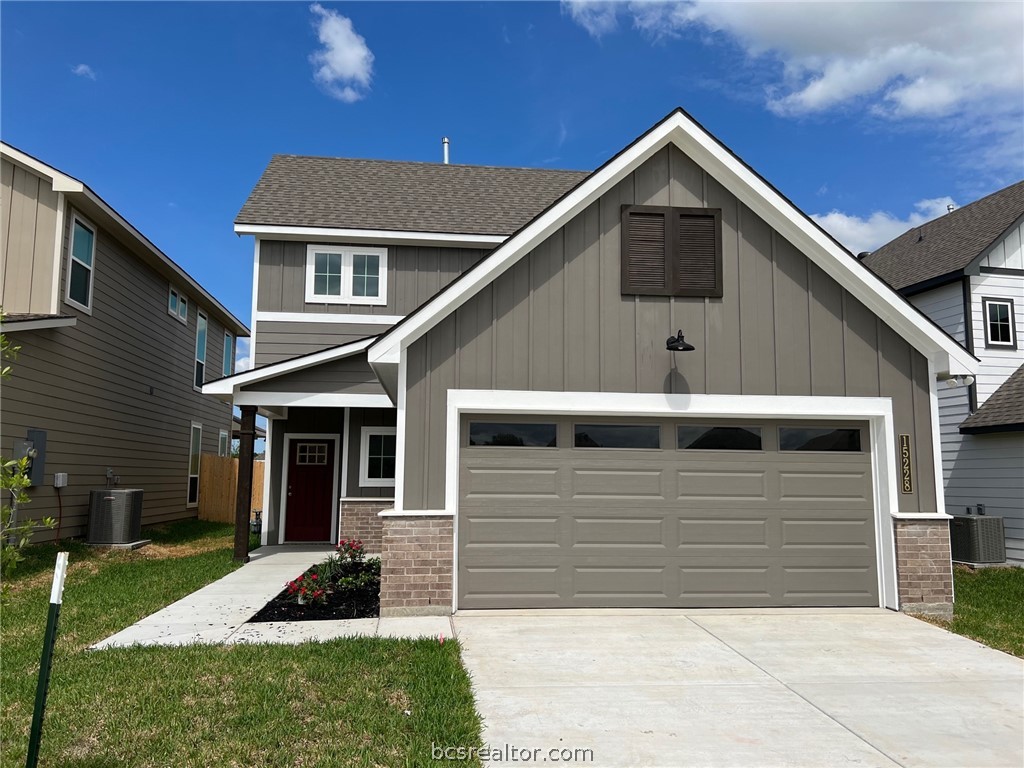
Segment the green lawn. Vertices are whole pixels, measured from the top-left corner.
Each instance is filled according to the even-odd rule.
[[[933,622],[952,631],[1019,657],[1024,657],[1024,568],[983,568],[975,570],[958,565],[954,571],[955,597],[953,621],[937,621]]]
[[[86,647],[233,569],[230,526],[191,521],[145,532],[155,543],[137,552],[99,551],[66,542],[71,558],[44,731],[41,765],[74,768],[121,766],[429,766],[432,744],[475,745],[480,743],[480,725],[457,643],[363,638],[297,646],[260,646],[115,649],[91,653]],[[31,547],[12,584],[12,595],[0,619],[0,766],[24,764],[55,546]]]

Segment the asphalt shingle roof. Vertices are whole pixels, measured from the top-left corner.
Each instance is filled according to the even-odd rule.
[[[960,426],[960,430],[966,432],[978,431],[982,432],[1000,428],[1016,427],[1024,431],[1024,365],[1022,365],[970,416]]]
[[[274,156],[236,218],[236,224],[346,228],[498,235],[510,235],[588,176],[590,172],[523,168],[515,168],[286,155]]]
[[[961,270],[984,251],[1018,219],[1024,214],[1024,180],[977,201],[908,231],[865,257],[862,262],[897,290]]]

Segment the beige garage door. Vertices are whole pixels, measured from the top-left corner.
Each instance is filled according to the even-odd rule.
[[[857,606],[878,606],[876,553],[867,425],[846,423],[750,422],[609,419],[596,416],[578,418],[475,416],[463,420],[460,453],[457,592],[459,608]]]

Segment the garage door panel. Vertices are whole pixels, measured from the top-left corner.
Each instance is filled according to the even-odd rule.
[[[719,552],[722,548],[758,548],[767,549],[769,545],[769,521],[764,517],[743,517],[735,519],[728,519],[704,515],[697,517],[686,517],[678,519],[678,548],[698,555],[700,550],[714,549]]]
[[[613,550],[620,547],[652,547],[663,551],[667,549],[665,543],[667,520],[664,516],[644,516],[626,513],[599,517],[595,516],[573,517],[571,529],[571,548],[605,547]]]
[[[786,469],[779,472],[780,489],[779,500],[787,504],[827,501],[832,504],[847,505],[855,502],[862,507],[870,507],[872,503],[871,494],[871,485],[868,468],[847,469],[833,468],[803,468],[799,469]]]
[[[483,501],[491,498],[502,504],[511,498],[559,499],[559,470],[555,468],[525,467],[510,467],[506,465],[498,467],[473,467],[463,473],[462,483],[465,487],[473,489],[465,497],[471,501]]]
[[[559,547],[561,519],[558,515],[538,515],[513,514],[504,516],[468,515],[462,518],[460,525],[460,536],[464,547],[470,549],[494,546],[506,547],[541,546]]]
[[[822,598],[833,600],[836,605],[850,604],[851,602],[873,600],[877,589],[876,576],[873,569],[862,564],[863,560],[852,560],[846,564],[837,559],[831,563],[805,566],[782,566],[784,595],[786,601],[807,600],[817,600],[820,606]]]
[[[677,470],[676,475],[677,480],[676,499],[682,501],[699,502],[723,500],[766,500],[768,496],[768,471],[749,471],[714,469],[710,468],[705,469],[688,467],[684,470]]]
[[[604,600],[629,604],[638,599],[647,604],[653,601],[666,601],[670,585],[666,583],[668,567],[654,565],[650,566],[628,565],[620,566],[602,565],[600,566],[574,566],[572,570],[572,579],[573,589],[570,597],[579,598],[600,598]]]
[[[818,518],[786,519],[781,520],[781,547],[785,550],[800,548],[814,548],[819,550],[856,549],[872,553],[875,547],[873,522],[862,517],[846,517],[840,512]]]
[[[482,608],[505,607],[527,604],[540,606],[560,604],[564,598],[559,591],[559,566],[539,565],[532,566],[523,564],[514,566],[472,566],[464,569],[462,582],[460,586],[460,598],[464,601],[468,599]]]
[[[621,500],[626,499],[642,500],[646,502],[661,501],[665,498],[662,485],[663,468],[659,467],[652,468],[620,469],[602,468],[574,469],[571,477],[572,489],[572,498],[580,500],[607,499]]]
[[[700,565],[695,562],[679,568],[679,597],[684,598],[707,598],[716,605],[734,604],[738,601],[747,602],[752,600],[759,605],[770,603],[772,596],[770,586],[771,567],[767,565],[712,564]]]

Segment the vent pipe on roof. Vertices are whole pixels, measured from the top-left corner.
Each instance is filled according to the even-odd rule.
[[[443,164],[449,164],[449,146],[450,142],[449,138],[446,136],[442,138],[443,152]]]
[[[953,204],[948,204],[947,207],[947,213],[951,213],[954,211],[955,207]]]

